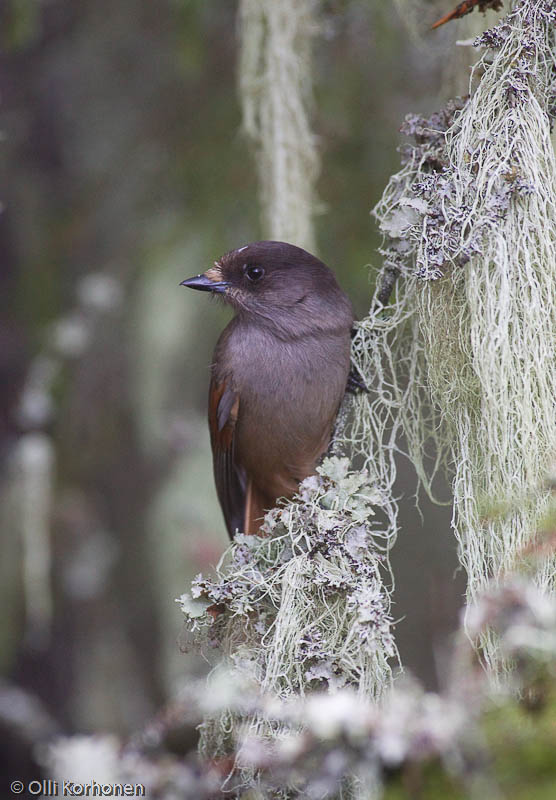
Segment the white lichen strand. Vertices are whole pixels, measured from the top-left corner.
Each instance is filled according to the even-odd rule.
[[[314,252],[313,215],[315,211],[315,184],[319,171],[319,158],[309,120],[312,84],[311,50],[313,37],[317,29],[315,0],[241,0],[239,8],[240,43],[239,81],[244,130],[253,144],[258,166],[264,237],[289,242]]]
[[[408,117],[405,128],[416,143],[403,151],[403,170],[393,177],[376,212],[388,240],[384,250],[387,268],[401,271],[398,293],[384,335],[397,338],[388,357],[394,389],[385,384],[384,397],[397,400],[411,455],[429,490],[431,481],[423,458],[427,441],[434,440],[437,460],[450,461],[453,467],[454,523],[462,563],[468,573],[468,597],[471,602],[488,582],[519,568],[550,499],[545,477],[556,450],[556,161],[550,136],[556,73],[556,6],[546,0],[519,0],[498,26],[482,35],[476,44],[489,47],[473,70],[470,100],[453,104],[430,120]],[[554,592],[555,559],[549,556],[539,562],[535,581],[542,590]],[[482,654],[494,677],[502,669],[495,637],[483,635]],[[404,325],[410,336],[399,336]]]

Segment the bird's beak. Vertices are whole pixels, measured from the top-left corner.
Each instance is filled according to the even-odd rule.
[[[190,278],[181,282],[179,285],[202,291],[209,291],[219,293],[224,293],[230,284],[222,279],[222,274],[220,268],[216,265],[204,273]]]

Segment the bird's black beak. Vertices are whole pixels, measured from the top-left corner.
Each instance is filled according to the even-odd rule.
[[[219,293],[223,293],[229,286],[228,282],[220,280],[214,280],[205,273],[203,273],[185,280],[180,283],[180,286],[186,286],[186,287],[202,291],[207,291]]]

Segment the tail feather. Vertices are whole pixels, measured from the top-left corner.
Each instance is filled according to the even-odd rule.
[[[264,520],[264,516],[267,510],[273,506],[273,501],[268,499],[256,486],[249,478],[246,495],[244,521],[244,530],[245,534],[250,535],[258,534]]]

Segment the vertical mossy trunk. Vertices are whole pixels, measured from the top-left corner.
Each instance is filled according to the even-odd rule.
[[[316,0],[283,0],[278,3],[259,0],[241,0],[239,10],[241,41],[239,80],[244,129],[253,144],[259,172],[263,236],[270,239],[283,240],[314,251],[315,245],[313,226],[315,182],[319,171],[319,159],[314,135],[310,127],[309,116],[312,88],[312,39],[317,29]]]

